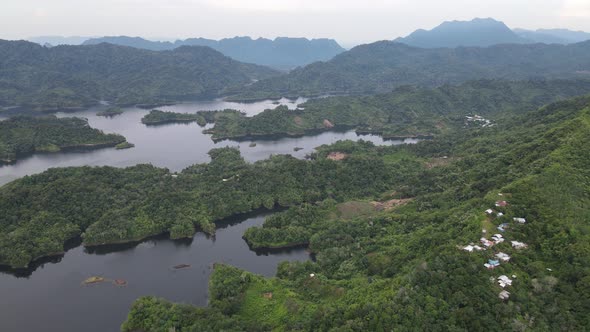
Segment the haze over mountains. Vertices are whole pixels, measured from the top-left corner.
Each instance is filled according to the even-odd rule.
[[[320,95],[325,94],[367,94],[388,92],[401,85],[435,86],[460,83],[474,79],[514,79],[590,78],[590,42],[569,43],[585,39],[589,34],[560,29],[530,31],[512,30],[503,23],[489,18],[447,22],[429,31],[419,30],[404,38],[367,44],[345,51],[333,40],[296,38],[256,39],[237,37],[218,41],[201,38],[162,42],[127,36],[92,38],[77,46],[41,47],[32,43],[4,41],[0,43],[0,106],[26,105],[36,107],[42,103],[56,108],[89,105],[104,99],[117,104],[149,103],[192,98],[231,96],[236,100]],[[283,75],[269,68],[290,69],[310,63]],[[264,64],[267,68],[246,63]],[[547,42],[538,44],[533,38]]]
[[[283,70],[288,70],[299,66],[303,66],[316,61],[327,61],[336,55],[345,51],[334,39],[315,39],[278,37],[273,40],[264,38],[253,39],[249,37],[238,37],[216,40],[201,38],[192,38],[173,41],[154,41],[138,37],[120,36],[112,36],[92,38],[76,37],[49,37],[42,37],[29,39],[42,45],[48,44],[53,45],[67,44],[82,45],[94,45],[102,43],[107,43],[156,51],[172,50],[181,46],[205,46],[210,47],[238,61],[263,65]]]

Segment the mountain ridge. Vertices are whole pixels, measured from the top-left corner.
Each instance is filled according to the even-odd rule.
[[[93,38],[85,41],[82,45],[91,45],[105,42],[113,44],[146,49],[157,51],[170,50],[183,46],[208,46],[230,57],[242,62],[258,64],[280,69],[289,69],[318,61],[326,61],[345,50],[334,40],[325,38],[314,39],[285,37],[278,37],[274,39],[243,37],[239,36],[217,40],[202,38],[191,38],[169,42],[152,41],[139,37],[113,36],[109,37]]]

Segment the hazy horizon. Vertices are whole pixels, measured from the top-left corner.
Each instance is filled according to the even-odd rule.
[[[85,1],[82,7],[78,1],[68,0],[41,1],[37,0],[23,0],[4,5],[0,17],[0,39],[27,39],[39,36],[137,36],[154,40],[171,40],[198,37],[214,39],[230,38],[236,36],[249,36],[255,39],[260,37],[272,39],[280,37],[331,38],[346,46],[405,36],[417,29],[431,29],[444,21],[467,20],[490,17],[503,22],[511,28],[522,28],[532,30],[543,28],[563,28],[573,30],[590,31],[590,0],[549,0],[541,2],[528,0],[487,0],[479,1],[449,0],[444,2],[429,0],[370,0],[362,1],[340,0],[252,0],[248,1],[230,0],[122,0]]]

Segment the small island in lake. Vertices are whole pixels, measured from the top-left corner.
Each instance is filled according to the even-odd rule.
[[[120,143],[115,146],[116,149],[118,150],[123,149],[127,149],[135,147],[136,146],[132,143],[130,143],[126,141],[121,143]]]
[[[200,115],[193,113],[182,113],[163,111],[156,109],[152,110],[140,120],[142,123],[148,125],[156,125],[170,123],[181,123],[200,122]]]
[[[117,107],[112,107],[105,110],[97,112],[96,114],[97,116],[112,117],[122,114],[124,112],[121,108]]]
[[[182,113],[159,110],[155,109],[151,111],[141,119],[141,123],[148,125],[158,125],[172,123],[186,123],[197,122],[198,125],[202,127],[210,123],[215,123],[218,118],[223,117],[234,115],[245,115],[241,112],[236,110],[230,109],[211,111],[199,111],[195,113]]]
[[[90,127],[86,119],[78,118],[58,118],[54,116],[39,117],[17,116],[0,122],[0,164],[14,163],[19,157],[30,154],[42,152],[56,152],[74,149],[92,149],[115,146],[126,141],[125,137],[117,134],[106,134],[100,130]]]

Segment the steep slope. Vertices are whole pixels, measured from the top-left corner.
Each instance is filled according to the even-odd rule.
[[[403,38],[399,38],[394,41],[412,46],[426,48],[470,46],[479,46],[484,47],[499,44],[515,43],[520,44],[529,42],[525,39],[520,37],[511,30],[502,22],[489,18],[486,19],[476,18],[470,21],[447,21],[436,27],[431,30],[426,30],[420,29]]]
[[[24,41],[0,41],[0,105],[10,106],[17,105],[46,109],[55,109],[96,104],[100,100],[107,100],[117,104],[128,104],[158,102],[188,97],[216,97],[229,87],[250,84],[253,80],[266,78],[277,74],[275,70],[255,65],[241,63],[231,59],[212,49],[205,47],[181,47],[172,51],[156,52],[108,44],[85,46],[61,46],[48,48]]]
[[[93,45],[105,42],[113,44],[133,47],[158,51],[165,50],[171,50],[181,46],[205,46],[210,47],[238,61],[268,66],[281,69],[289,69],[306,65],[313,62],[329,60],[336,55],[345,51],[337,42],[331,39],[314,39],[279,37],[273,40],[262,38],[254,40],[249,37],[238,37],[222,39],[218,41],[204,38],[191,38],[184,40],[178,40],[174,42],[166,42],[152,41],[137,37],[118,36],[120,37],[103,37],[90,39],[84,42],[85,45]]]
[[[234,99],[252,99],[285,96],[310,96],[326,94],[363,94],[388,92],[400,85],[438,86],[447,83],[459,83],[469,80],[487,78],[517,80],[527,79],[587,77],[590,70],[590,42],[586,42],[568,45],[553,45],[535,44],[523,45],[511,44],[497,45],[484,48],[476,47],[443,48],[431,49],[417,48],[394,42],[382,41],[371,44],[361,45],[339,55],[327,62],[319,62],[292,71],[287,75],[258,82],[242,90]]]

